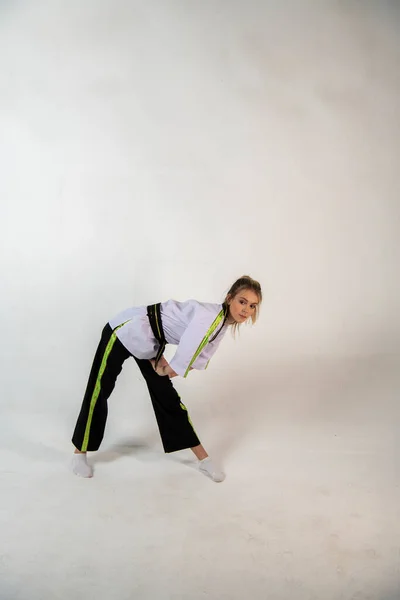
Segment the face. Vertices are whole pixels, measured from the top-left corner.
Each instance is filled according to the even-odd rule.
[[[242,323],[254,315],[256,308],[259,303],[259,299],[256,293],[251,290],[242,290],[234,297],[232,299],[228,298],[227,302],[228,302],[230,313],[230,321],[231,323],[235,322]]]

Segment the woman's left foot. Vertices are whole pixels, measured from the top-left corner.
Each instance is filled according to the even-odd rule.
[[[87,464],[87,458],[85,453],[74,453],[72,459],[72,469],[75,474],[81,477],[87,478],[91,478],[93,475],[93,468]]]
[[[224,481],[225,477],[226,477],[224,473],[214,465],[210,457],[208,457],[199,461],[199,470],[204,474],[209,477],[215,482],[220,482]]]

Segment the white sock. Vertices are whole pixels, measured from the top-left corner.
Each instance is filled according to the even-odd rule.
[[[214,465],[210,457],[208,457],[199,461],[199,469],[202,473],[206,475],[216,482],[222,482],[225,478],[225,474],[219,469]]]
[[[72,469],[75,474],[82,477],[89,478],[93,476],[93,470],[91,466],[87,464],[86,454],[80,453],[74,453],[72,461]]]

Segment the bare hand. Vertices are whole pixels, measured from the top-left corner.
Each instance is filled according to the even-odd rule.
[[[169,365],[164,356],[160,357],[156,368],[156,360],[154,359],[150,359],[150,362],[152,366],[156,373],[160,376],[167,376],[166,369]]]
[[[175,377],[178,375],[170,368],[169,364],[164,357],[163,355],[160,359],[156,369],[155,363],[156,363],[155,359],[150,359],[150,362],[152,366],[156,373],[160,376],[168,376],[171,378]]]

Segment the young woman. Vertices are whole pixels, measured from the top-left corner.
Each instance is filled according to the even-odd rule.
[[[129,356],[134,358],[147,384],[165,452],[168,453],[190,448],[198,459],[199,470],[218,483],[226,477],[213,463],[195,433],[187,411],[171,381],[176,376],[186,377],[192,369],[204,370],[217,349],[228,328],[233,327],[234,331],[242,323],[250,319],[255,323],[262,299],[261,285],[249,276],[243,276],[232,285],[223,304],[204,303],[193,300],[182,302],[171,300],[154,305],[129,308],[116,316],[104,328],[95,357],[80,412],[72,439],[75,449],[72,465],[73,473],[83,477],[91,477],[94,469],[87,463],[86,452],[98,450],[104,435],[108,409],[107,403],[124,362]],[[177,345],[177,349],[169,365],[163,355],[167,343]]]

